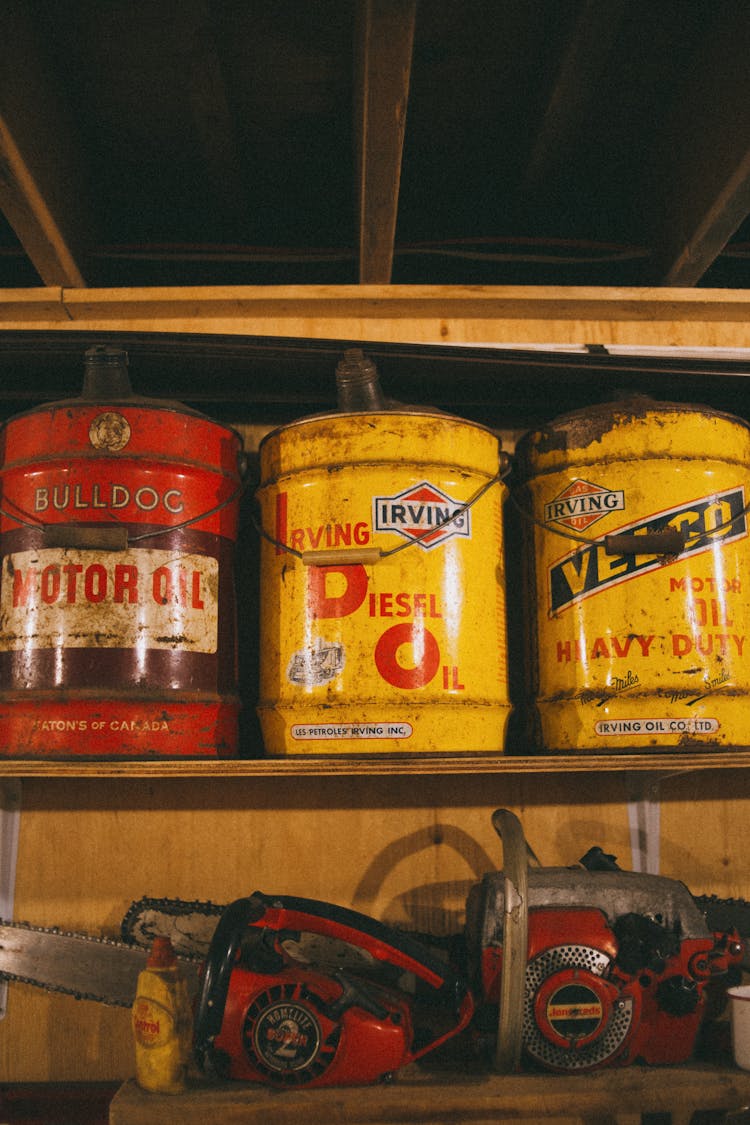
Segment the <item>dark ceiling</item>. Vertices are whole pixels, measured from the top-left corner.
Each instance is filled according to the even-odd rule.
[[[744,0],[264,0],[5,0],[0,52],[0,287],[369,283],[749,287],[750,276],[750,7]]]

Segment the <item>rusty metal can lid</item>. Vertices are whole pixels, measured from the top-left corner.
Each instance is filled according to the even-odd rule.
[[[689,453],[711,455],[708,436],[711,429],[731,427],[746,440],[750,440],[750,424],[744,419],[702,404],[662,401],[646,394],[635,394],[563,414],[524,434],[517,444],[515,454],[516,473],[520,479],[527,479],[548,461],[559,461],[569,455],[580,456],[585,451],[592,458],[614,455],[619,447],[632,443],[631,455],[657,456],[666,437],[658,437],[669,429],[671,441],[683,423]],[[689,432],[696,423],[706,426],[701,432],[707,441],[703,449],[692,444],[692,437]],[[667,454],[676,456],[676,449],[664,446]]]

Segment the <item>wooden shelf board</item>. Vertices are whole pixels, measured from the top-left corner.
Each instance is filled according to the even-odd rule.
[[[419,775],[584,773],[607,771],[664,771],[672,773],[750,767],[750,750],[743,748],[734,750],[708,751],[667,751],[612,754],[589,753],[527,756],[477,754],[352,757],[345,756],[248,759],[165,759],[93,760],[7,759],[0,761],[0,777],[63,777],[201,778],[277,777]]]
[[[295,286],[239,286],[100,288],[56,287],[0,290],[0,322],[5,329],[83,331],[172,331],[374,340],[397,340],[441,344],[482,341],[520,343],[655,345],[749,347],[748,315],[750,296],[746,291],[687,287],[466,286],[456,285],[299,285]]]
[[[286,1089],[282,1091],[240,1084],[194,1082],[183,1096],[147,1094],[131,1080],[118,1091],[110,1106],[110,1125],[173,1125],[203,1125],[207,1119],[219,1125],[272,1121],[277,1125],[294,1125],[303,1120],[309,1125],[383,1125],[409,1121],[432,1125],[436,1122],[459,1121],[464,1125],[486,1125],[501,1120],[575,1120],[640,1121],[641,1112],[678,1112],[680,1121],[689,1121],[695,1110],[742,1110],[750,1097],[750,1074],[733,1067],[689,1066],[663,1068],[637,1066],[572,1075],[480,1075],[452,1074],[437,1078],[406,1068],[393,1083],[363,1088]]]

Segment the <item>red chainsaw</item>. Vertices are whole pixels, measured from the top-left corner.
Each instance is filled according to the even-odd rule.
[[[570,1073],[640,1061],[653,1064],[682,1062],[693,1054],[701,1026],[720,1007],[727,986],[739,979],[745,948],[738,930],[750,934],[750,906],[741,902],[696,899],[679,880],[624,871],[598,848],[573,867],[539,867],[515,815],[498,809],[492,820],[503,841],[504,871],[489,874],[468,894],[466,931],[449,943],[425,936],[420,940],[355,911],[310,899],[254,893],[229,905],[145,898],[132,905],[123,922],[123,942],[105,941],[14,924],[0,924],[0,976],[129,1007],[148,947],[157,934],[169,936],[192,980],[195,997],[195,1057],[202,1069],[220,1077],[284,1086],[362,1085],[388,1076],[460,1035],[480,1062],[491,1044],[490,1066],[505,1073],[526,1065]],[[705,914],[721,914],[721,929],[712,929]]]
[[[256,893],[229,906],[220,918],[205,962],[195,1020],[195,1054],[202,1068],[221,1077],[295,1085],[345,1085],[371,1082],[392,1073],[434,1049],[468,1025],[474,1010],[473,998],[462,978],[413,939],[355,911],[303,898],[271,897]]]
[[[575,1072],[628,1063],[677,1064],[692,1056],[701,1025],[728,988],[739,980],[745,948],[737,929],[713,933],[699,905],[682,882],[660,876],[624,871],[598,848],[591,849],[577,867],[542,867],[528,864],[536,860],[525,841],[517,817],[505,810],[496,810],[492,820],[504,843],[504,872],[488,874],[468,895],[466,945],[470,984],[480,1001],[476,1022],[480,1026],[498,1010],[496,1063],[499,1069],[515,1069],[521,1059],[549,1070]]]

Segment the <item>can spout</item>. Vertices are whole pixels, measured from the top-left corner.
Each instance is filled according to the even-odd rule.
[[[338,408],[342,413],[365,411],[382,411],[388,409],[388,403],[381,390],[378,372],[374,363],[358,347],[346,350],[336,369]]]
[[[86,350],[84,357],[84,376],[81,397],[85,399],[106,400],[116,400],[132,397],[133,393],[128,371],[128,353],[123,349],[106,345],[96,345]]]

